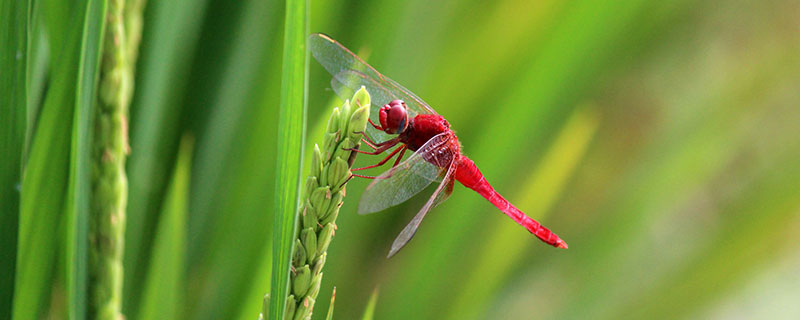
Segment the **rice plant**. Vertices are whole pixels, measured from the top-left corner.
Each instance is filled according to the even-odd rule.
[[[798,319],[797,290],[800,247],[795,239],[800,221],[800,139],[800,63],[795,2],[714,0],[700,3],[682,0],[433,2],[429,1],[125,0],[0,1],[0,283],[0,319],[166,319],[255,319],[261,312],[270,319],[283,319],[286,299],[295,299],[295,312],[313,319],[750,318]],[[320,256],[320,240],[329,232],[298,215],[308,199],[327,199],[324,185],[304,188],[308,173],[326,158],[325,138],[332,109],[344,105],[331,88],[331,76],[310,60],[304,39],[321,31],[340,41],[381,71],[429,102],[456,130],[464,153],[477,163],[499,193],[569,241],[569,250],[554,250],[540,244],[480,197],[456,185],[452,198],[429,213],[412,242],[390,260],[385,258],[393,239],[425,201],[422,196],[372,215],[357,215],[357,204],[369,180],[352,178],[336,219],[335,239]],[[353,166],[375,165],[376,158],[358,156]],[[392,163],[363,173],[378,176]],[[324,257],[324,269],[314,274],[314,266]],[[271,292],[267,309],[262,297]]]

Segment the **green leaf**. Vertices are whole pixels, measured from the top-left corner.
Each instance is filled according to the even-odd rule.
[[[14,299],[13,319],[26,319],[39,318],[48,306],[55,267],[58,245],[62,239],[59,232],[68,231],[58,227],[65,224],[65,199],[70,170],[70,147],[73,134],[72,129],[80,60],[82,32],[84,28],[84,14],[79,14],[78,18],[72,19],[69,27],[64,31],[67,35],[64,45],[52,58],[55,62],[52,66],[50,82],[31,141],[29,152],[22,174],[22,191],[20,203],[19,231]],[[80,6],[73,9],[83,13],[86,7]],[[65,306],[65,301],[56,305]],[[55,314],[60,314],[61,310],[57,310]],[[65,11],[60,14],[70,15]]]
[[[278,158],[276,172],[276,200],[274,214],[273,239],[273,264],[271,282],[269,319],[281,319],[284,315],[287,294],[289,289],[289,268],[296,232],[299,192],[301,183],[300,178],[303,159],[305,131],[305,119],[308,60],[309,55],[306,51],[306,37],[308,25],[308,0],[287,0],[283,56],[282,85],[279,119],[277,152]]]
[[[333,320],[334,305],[335,301],[336,291],[336,287],[334,287],[332,292],[331,299],[326,317],[326,320]]]
[[[135,319],[142,292],[142,281],[146,276],[154,234],[168,184],[168,175],[164,172],[172,172],[183,127],[182,95],[190,84],[187,80],[194,52],[208,0],[178,0],[174,1],[150,1],[145,25],[144,36],[136,80],[136,87],[131,107],[130,130],[131,154],[127,163],[129,183],[129,197],[125,243],[124,264],[125,276],[123,290],[124,295],[123,313],[130,319]]]
[[[272,233],[264,230],[271,230],[273,216],[265,213],[265,208],[273,209],[275,145],[277,128],[277,106],[279,101],[280,65],[282,38],[264,35],[278,35],[283,25],[283,1],[248,0],[233,2],[212,2],[210,11],[222,8],[231,14],[207,16],[200,44],[203,55],[198,55],[191,81],[193,87],[187,93],[187,102],[194,114],[203,114],[192,121],[192,130],[197,132],[197,146],[190,198],[192,211],[188,223],[190,237],[187,256],[188,276],[197,280],[187,296],[188,317],[194,319],[209,319],[232,318],[234,314],[245,314],[248,308],[247,319],[252,319],[261,301],[252,299],[249,291],[261,296],[268,292],[269,272],[264,273],[262,261],[270,258]],[[220,39],[226,39],[226,46],[218,45]],[[230,297],[221,301],[217,295]]]
[[[28,88],[27,99],[26,122],[25,140],[22,158],[23,163],[25,163],[30,150],[33,135],[46,93],[50,68],[53,64],[50,63],[48,43],[48,35],[45,31],[44,19],[42,13],[43,1],[31,1],[29,13],[29,28],[27,60],[27,82]]]
[[[87,3],[80,50],[80,57],[73,117],[71,149],[70,156],[69,183],[67,191],[65,246],[67,293],[67,313],[71,319],[82,319],[86,317],[88,270],[88,223],[90,206],[91,178],[91,143],[92,139],[94,111],[97,101],[97,86],[105,25],[107,3],[103,0],[92,0]]]
[[[40,0],[33,3],[37,6],[42,5],[39,12],[42,16],[43,23],[46,30],[41,30],[46,32],[46,37],[50,51],[49,57],[51,66],[57,64],[59,59],[59,52],[74,45],[74,39],[71,34],[83,28],[71,29],[81,22],[84,17],[86,1],[74,0]]]
[[[0,318],[10,318],[12,301],[14,290],[14,275],[15,271],[20,198],[19,187],[21,175],[23,146],[26,124],[25,119],[28,87],[27,74],[29,52],[27,48],[28,36],[30,1],[5,1],[0,6],[0,58],[0,95],[0,115],[0,148],[5,156],[0,162],[0,258],[0,279],[8,279],[0,282]]]
[[[140,319],[178,319],[182,314],[183,292],[185,292],[184,268],[186,233],[186,224],[188,208],[188,197],[190,185],[191,162],[193,150],[193,139],[185,135],[181,143],[177,161],[171,180],[156,232],[152,250],[148,275],[143,286],[144,293],[141,308],[138,313]]]
[[[377,301],[379,294],[379,289],[375,288],[371,294],[368,301],[362,317],[362,320],[373,320],[375,312]]]

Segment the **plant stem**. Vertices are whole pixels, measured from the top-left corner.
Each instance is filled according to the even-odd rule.
[[[358,148],[369,117],[370,97],[363,87],[353,95],[352,104],[349,99],[339,108],[334,109],[329,120],[322,148],[315,144],[311,162],[310,172],[306,180],[299,216],[299,226],[295,236],[290,273],[290,288],[286,301],[286,307],[283,319],[293,320],[310,319],[320,287],[323,274],[322,270],[326,260],[328,247],[337,227],[336,222],[345,193],[345,185],[351,176],[351,169],[356,153],[349,150]]]
[[[267,319],[280,319],[285,312],[286,294],[289,290],[289,272],[294,235],[296,231],[298,203],[301,183],[300,179],[302,170],[305,135],[305,121],[308,62],[309,55],[306,49],[306,36],[308,28],[308,0],[286,0],[281,79],[281,90],[278,120],[276,184],[273,232],[272,272],[270,284],[270,301]]]
[[[132,94],[135,59],[141,33],[141,14],[144,1],[132,0],[130,8],[126,8],[126,0],[110,0],[108,4],[107,17],[107,31],[105,35],[99,95],[99,102],[95,117],[92,180],[92,203],[90,229],[90,290],[91,318],[96,319],[125,319],[121,311],[123,271],[122,262],[128,186],[125,170],[125,159],[130,150],[128,143],[128,110]]]

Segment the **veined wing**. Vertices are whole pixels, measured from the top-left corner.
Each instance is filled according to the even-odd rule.
[[[377,177],[366,189],[362,195],[359,205],[358,212],[362,214],[380,211],[403,202],[410,198],[444,175],[457,155],[447,147],[451,138],[449,131],[433,137],[428,141],[406,160]]]
[[[440,184],[424,206],[401,232],[397,237],[393,243],[387,258],[390,258],[394,255],[408,243],[415,234],[421,222],[429,211],[433,208],[437,206],[449,197],[452,192],[455,179],[453,177],[456,166],[456,162],[452,161]]]
[[[378,123],[378,110],[384,105],[395,99],[403,99],[409,108],[409,116],[413,117],[419,114],[437,114],[434,110],[420,98],[398,83],[383,75],[345,47],[324,34],[317,33],[309,36],[308,45],[313,56],[333,77],[332,86],[342,100],[350,99],[353,93],[362,86],[366,87],[372,99],[372,104],[370,116],[374,123]]]
[[[331,86],[338,96],[343,100],[349,99],[361,87],[353,88],[353,83],[360,81],[367,90],[370,95],[371,102],[370,111],[370,118],[374,124],[380,124],[379,119],[379,109],[393,100],[400,99],[388,91],[382,90],[380,86],[372,85],[367,84],[375,82],[369,78],[364,78],[362,73],[350,70],[345,70],[333,76],[331,80]],[[391,139],[392,135],[386,133],[370,125],[366,125],[366,134],[374,141],[382,142]],[[407,112],[409,119],[413,119],[418,113],[408,108]],[[352,104],[360,106],[359,102],[353,100]]]
[[[342,82],[355,91],[363,85],[369,90],[386,91],[394,99],[403,99],[414,112],[428,114],[437,114],[434,110],[419,97],[395,81],[383,75],[352,52],[328,36],[320,33],[316,33],[309,36],[308,46],[316,60],[320,62],[331,75],[336,76],[343,71],[352,71],[355,77],[347,77],[347,82]],[[377,101],[381,106],[391,101]],[[340,76],[340,81],[345,78]]]

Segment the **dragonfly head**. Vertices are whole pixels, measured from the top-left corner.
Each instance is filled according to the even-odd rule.
[[[383,106],[379,111],[379,118],[381,125],[386,133],[391,134],[397,134],[401,133],[407,129],[409,121],[408,122],[407,108],[406,104],[401,100],[394,100]]]

